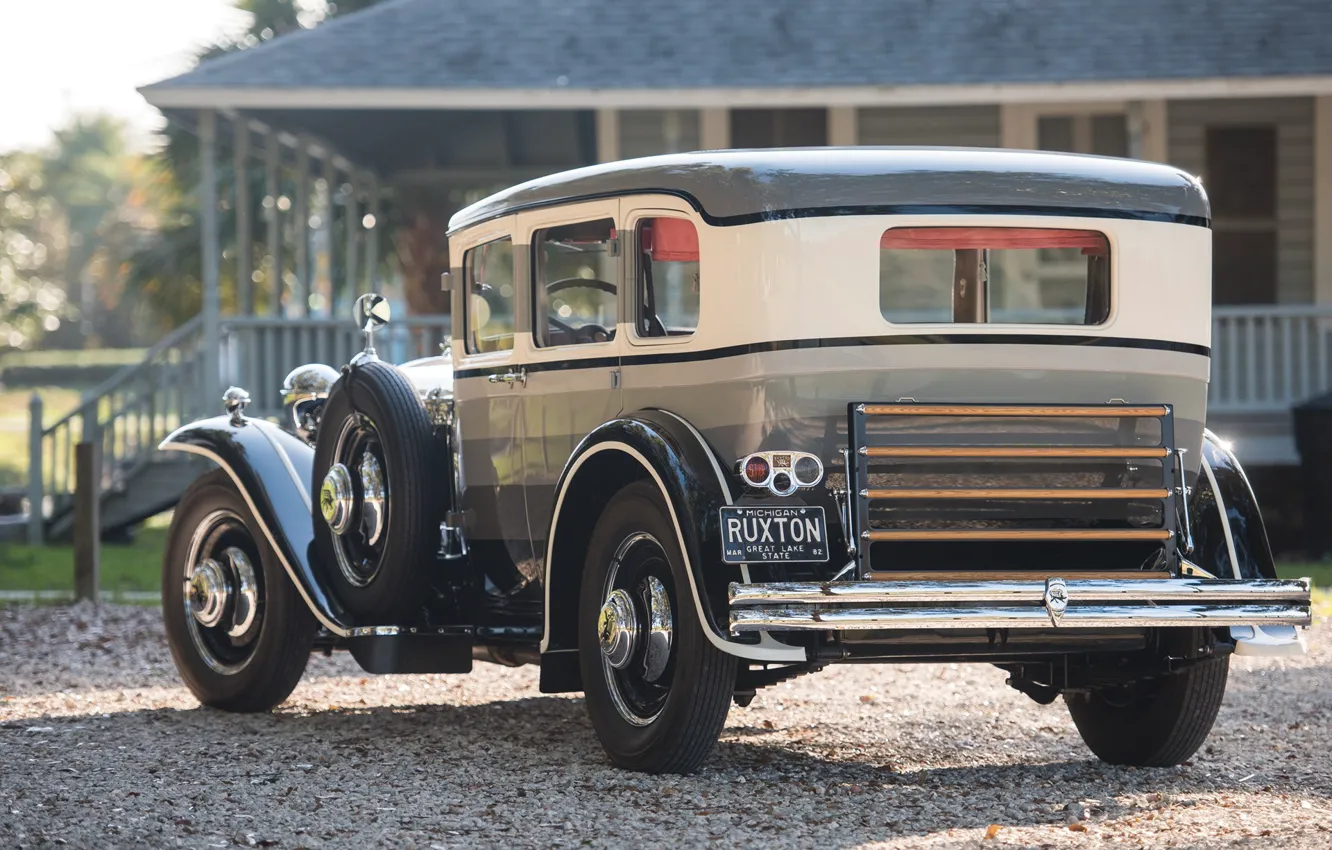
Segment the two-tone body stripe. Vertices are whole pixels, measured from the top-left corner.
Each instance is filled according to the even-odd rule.
[[[784,340],[731,345],[703,350],[658,352],[514,364],[509,363],[483,368],[459,369],[454,374],[455,379],[484,376],[508,371],[520,365],[529,373],[537,372],[699,362],[781,351],[904,345],[1039,345],[1120,348],[1174,352],[1210,357],[1208,346],[1174,341],[1085,335],[951,333],[947,334],[912,334]]]

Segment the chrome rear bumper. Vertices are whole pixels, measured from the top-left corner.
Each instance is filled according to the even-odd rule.
[[[1195,578],[1107,580],[1051,578],[1044,581],[997,581],[989,582],[901,581],[747,584],[730,584],[730,630],[732,634],[769,630],[810,630],[1076,628],[1202,627],[1250,625],[1308,625],[1312,622],[1309,580],[1231,580]]]

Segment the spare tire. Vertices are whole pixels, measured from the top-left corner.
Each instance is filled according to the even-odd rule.
[[[419,621],[428,588],[429,567],[436,554],[447,501],[447,469],[432,468],[449,462],[436,451],[432,423],[414,387],[397,368],[374,359],[345,367],[341,378],[333,385],[323,409],[315,449],[312,491],[319,495],[313,519],[315,552],[330,589],[361,625],[393,625]]]

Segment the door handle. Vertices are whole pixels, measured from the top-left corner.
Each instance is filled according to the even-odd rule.
[[[490,374],[487,378],[488,382],[493,384],[504,383],[511,385],[519,383],[525,388],[527,381],[527,373],[525,367],[519,367],[516,371],[512,370],[497,374]]]

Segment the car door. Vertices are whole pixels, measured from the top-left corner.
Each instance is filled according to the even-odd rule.
[[[514,242],[515,217],[509,216],[484,227],[455,237],[454,261],[460,268],[460,297],[453,302],[462,323],[461,339],[455,339],[455,411],[459,441],[460,484],[465,534],[474,561],[482,571],[481,582],[492,601],[504,600],[536,580],[523,486],[524,467],[522,429],[523,361],[530,336],[521,332],[524,310],[522,294],[525,277],[524,253]]]
[[[621,329],[623,264],[618,221],[619,200],[606,200],[520,214],[519,230],[528,247],[531,282],[528,293],[532,306],[531,343],[523,402],[525,479],[528,516],[537,558],[543,560],[558,479],[577,444],[594,428],[619,414],[622,408],[619,373],[624,334]]]

